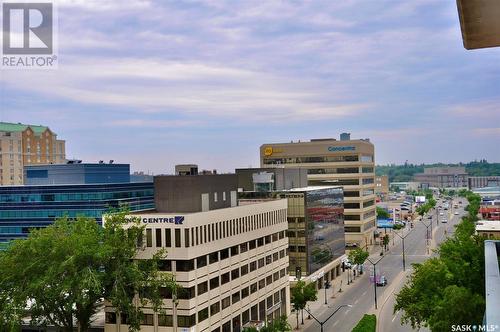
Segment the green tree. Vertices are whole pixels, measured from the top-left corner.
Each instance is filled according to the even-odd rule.
[[[102,306],[102,299],[106,298],[118,311],[128,316],[131,331],[139,331],[142,314],[140,306],[149,303],[156,311],[161,311],[160,287],[173,287],[174,283],[170,275],[158,271],[159,260],[165,257],[165,251],[160,251],[149,260],[133,260],[140,249],[137,245],[138,239],[142,239],[144,228],[137,219],[126,219],[126,210],[112,215],[107,219],[105,228],[100,227],[93,219],[80,217],[75,220],[63,218],[46,228],[32,231],[27,239],[14,241],[8,249],[0,254],[0,323],[9,323],[13,331],[20,323],[22,318],[31,317],[31,324],[39,326],[52,325],[67,331],[73,331],[75,318],[77,329],[82,332],[87,331],[90,326],[91,318]]]
[[[362,266],[366,260],[369,256],[369,253],[366,251],[360,248],[356,248],[356,249],[350,251],[348,255],[349,261],[360,266]]]
[[[402,322],[408,322],[414,327],[427,326],[433,331],[449,331],[452,324],[481,324],[485,304],[484,295],[484,239],[475,235],[475,227],[474,223],[478,209],[477,204],[479,198],[475,195],[469,195],[469,214],[457,225],[454,235],[442,243],[437,250],[438,256],[430,259],[420,264],[414,264],[414,270],[410,279],[396,296],[396,302],[394,310],[403,310]]]
[[[260,330],[256,330],[258,329],[254,327],[249,328],[245,328],[244,327],[243,332],[286,332],[291,331],[291,327],[289,323],[288,322],[286,315],[284,315],[274,320],[266,326],[261,328]]]
[[[376,208],[376,212],[377,218],[382,218],[386,219],[390,218],[390,215],[388,211],[378,206]]]
[[[292,305],[296,312],[297,330],[299,326],[299,311],[303,311],[309,301],[317,301],[317,291],[315,283],[307,283],[307,284],[303,281],[299,281],[295,285],[295,286],[291,288],[291,301]]]

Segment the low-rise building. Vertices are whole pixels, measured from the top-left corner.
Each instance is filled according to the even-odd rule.
[[[290,313],[290,295],[288,274],[287,203],[286,199],[276,199],[238,206],[235,199],[237,188],[236,174],[228,175],[170,176],[155,177],[156,210],[143,213],[135,213],[131,215],[139,218],[146,225],[145,238],[145,248],[139,252],[137,259],[149,258],[159,249],[166,248],[169,254],[162,263],[163,270],[174,275],[175,279],[184,289],[174,310],[172,295],[165,291],[163,295],[166,314],[155,313],[151,307],[143,307],[144,320],[140,331],[191,331],[222,332],[241,331],[243,325],[251,321],[267,321]],[[127,326],[113,307],[107,305],[105,332],[127,331]]]
[[[420,183],[421,186],[429,188],[467,188],[468,184],[468,175],[464,167],[455,167],[445,166],[443,167],[428,167],[424,168],[424,173],[419,173],[414,175],[414,180]]]
[[[499,187],[500,185],[500,176],[469,176],[468,179],[468,186],[469,190],[478,189],[476,188],[495,187]]]
[[[477,234],[489,239],[500,239],[500,220],[479,220],[476,224],[476,230]]]

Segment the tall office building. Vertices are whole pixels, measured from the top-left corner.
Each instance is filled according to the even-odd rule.
[[[65,162],[65,140],[57,140],[57,134],[53,132],[46,126],[33,125],[29,125],[18,123],[12,123],[0,122],[0,185],[18,185],[23,184],[23,168],[25,165],[42,164],[56,164]]]
[[[157,176],[154,181],[156,210],[131,214],[146,225],[144,247],[138,254],[137,259],[150,258],[158,249],[167,248],[168,255],[161,265],[162,270],[172,274],[183,289],[178,298],[178,305],[174,307],[172,295],[168,290],[162,290],[166,313],[154,312],[152,307],[147,305],[142,308],[144,316],[140,331],[163,331],[236,332],[249,324],[267,321],[290,313],[290,295],[288,274],[287,203],[286,199],[276,199],[238,207],[236,197],[237,179],[235,174],[220,175],[166,176]],[[106,302],[106,316],[105,332],[127,331],[127,319]]]
[[[261,167],[289,168],[288,167],[308,169],[308,181],[310,186],[342,186],[344,191],[344,207],[345,239],[347,247],[354,245],[363,247],[373,244],[376,215],[375,209],[374,156],[374,145],[367,139],[350,140],[350,135],[343,133],[340,140],[332,139],[316,139],[306,142],[300,142],[265,144],[260,147]]]

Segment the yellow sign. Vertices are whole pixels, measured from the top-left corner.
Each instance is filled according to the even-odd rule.
[[[266,147],[264,150],[264,155],[267,156],[271,156],[273,153],[273,148],[271,147]]]

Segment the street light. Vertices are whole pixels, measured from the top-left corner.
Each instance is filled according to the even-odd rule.
[[[384,257],[382,251],[382,257],[378,260],[375,262],[374,262],[368,258],[366,259],[373,265],[374,281],[374,295],[375,305],[375,309],[377,309],[377,288],[376,271],[376,266]]]
[[[426,240],[427,250],[427,254],[429,254],[429,239],[433,238],[432,237],[432,220],[430,224],[428,224],[422,220],[422,222],[426,228]],[[429,226],[430,228],[430,234],[429,231]]]
[[[319,321],[309,310],[305,309],[312,318],[318,322],[319,325],[320,323],[320,331],[323,332],[323,325],[336,313],[342,308],[344,307],[348,307],[350,308],[353,306],[350,304],[343,304],[345,305],[340,305],[331,315],[322,322]]]
[[[407,234],[403,236],[399,234],[395,231],[394,230],[394,234],[395,234],[402,239],[402,249],[403,267],[403,271],[405,271],[405,238],[411,233],[411,229]]]

